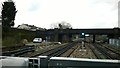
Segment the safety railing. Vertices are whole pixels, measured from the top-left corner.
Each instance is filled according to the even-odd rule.
[[[99,67],[105,68],[108,67],[112,68],[116,68],[120,65],[120,61],[118,60],[114,60],[100,59],[90,59],[78,58],[74,58],[60,57],[52,57],[50,58],[46,56],[39,56],[37,59],[39,61],[37,64],[39,66],[34,66],[36,63],[33,62],[32,64],[33,64],[31,68],[37,68],[35,67],[40,68],[98,68],[96,67],[100,68]],[[35,61],[36,59],[32,59]],[[29,60],[31,60],[30,58]]]
[[[20,68],[108,68],[106,67],[113,68],[119,68],[120,62],[120,60],[116,60],[100,59],[91,59],[79,58],[75,58],[59,57],[54,57],[40,56],[35,58],[33,57],[34,58],[20,57],[11,57],[3,56],[1,57],[0,55],[1,60],[0,58],[0,62],[2,62],[2,68],[3,68],[9,67],[8,68],[16,67],[16,66]]]

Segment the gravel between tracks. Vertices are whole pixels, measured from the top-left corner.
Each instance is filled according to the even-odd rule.
[[[96,59],[96,58],[93,52],[92,51],[87,45],[91,45],[86,43],[85,45],[85,49],[81,49],[81,43],[76,44],[78,45],[78,48],[73,52],[74,53],[70,55],[70,57],[79,58],[83,58]]]
[[[26,57],[30,57],[43,52],[56,48],[62,46],[66,44],[67,43],[59,45],[54,45],[42,46],[38,46],[34,52],[29,52],[22,55],[20,56]]]

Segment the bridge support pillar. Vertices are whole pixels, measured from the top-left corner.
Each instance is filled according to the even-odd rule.
[[[119,28],[114,28],[114,38],[116,39],[120,38],[119,37],[120,32],[119,34]]]
[[[67,42],[71,42],[72,40],[72,35],[68,34],[64,34],[66,35],[62,35],[62,42],[66,43]]]
[[[95,35],[93,35],[93,43],[95,43]]]
[[[54,39],[53,37],[54,41],[54,42],[58,42],[59,40],[59,34],[58,29],[54,29]]]
[[[66,34],[62,36],[62,42],[66,43],[67,42],[69,41],[69,36]]]
[[[73,41],[72,40],[72,34],[70,34],[69,37],[69,42]]]
[[[54,37],[54,41],[57,42],[58,42],[58,34],[55,34]]]
[[[54,37],[52,34],[51,36],[50,34],[49,39],[48,41],[53,42],[55,40],[53,39]]]

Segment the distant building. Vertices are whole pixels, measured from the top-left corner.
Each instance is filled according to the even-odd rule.
[[[21,24],[23,25],[18,25],[18,27],[16,28],[21,29],[30,30],[30,26],[29,28],[28,24]]]
[[[33,25],[23,24],[22,25],[18,25],[17,29],[18,28],[19,29],[23,29],[32,31],[41,30],[46,30],[43,28],[37,27]]]
[[[117,46],[115,47],[120,47],[120,38],[118,39],[111,38],[110,40],[109,38],[109,44],[112,45]]]

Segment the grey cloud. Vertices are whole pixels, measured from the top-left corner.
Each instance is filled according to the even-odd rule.
[[[29,11],[35,11],[39,9],[39,5],[35,4],[32,4],[29,9]]]
[[[39,9],[40,8],[40,4],[38,0],[35,1],[33,0],[30,5],[30,9],[29,7],[28,11],[35,11]]]
[[[117,10],[118,6],[118,3],[120,0],[97,0],[93,2],[95,3],[94,4],[104,3],[109,4],[114,6],[110,9],[112,10]]]

